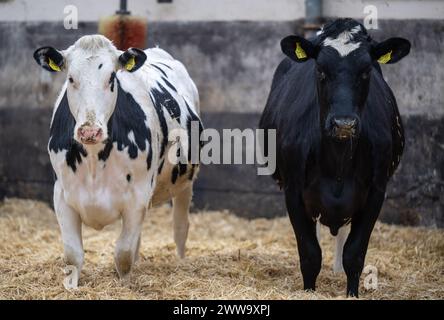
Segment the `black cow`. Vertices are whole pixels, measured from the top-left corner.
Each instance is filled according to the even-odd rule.
[[[342,226],[351,224],[350,232],[343,247],[342,262],[347,278],[347,296],[358,296],[359,279],[362,272],[369,239],[384,200],[388,181],[398,166],[404,147],[403,127],[394,95],[384,79],[378,63],[396,63],[410,52],[410,42],[401,38],[391,38],[382,42],[373,41],[362,24],[350,19],[339,19],[326,25],[313,39],[308,40],[298,36],[288,36],[281,41],[282,51],[288,56],[279,65],[274,76],[268,100],[260,121],[260,129],[275,129],[277,134],[276,149],[277,168],[273,176],[284,189],[287,209],[296,236],[304,285],[304,289],[314,290],[316,279],[320,271],[322,255],[316,234],[316,221],[329,227],[331,234],[336,236]]]

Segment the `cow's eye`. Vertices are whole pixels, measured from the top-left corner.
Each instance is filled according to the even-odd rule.
[[[72,77],[70,76],[68,79],[70,83],[73,83],[74,81]]]

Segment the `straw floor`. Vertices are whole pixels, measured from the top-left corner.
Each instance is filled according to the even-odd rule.
[[[151,210],[144,223],[140,258],[128,283],[123,283],[118,280],[113,261],[113,248],[119,232],[119,222],[100,231],[84,228],[85,263],[77,290],[66,290],[63,285],[64,278],[61,240],[53,211],[44,203],[28,200],[8,199],[0,204],[0,299],[330,299],[345,298],[345,274],[334,275],[332,271],[334,241],[326,228],[322,230],[323,267],[317,281],[317,292],[303,292],[295,240],[288,218],[245,220],[226,212],[201,212],[190,215],[191,224],[187,246],[187,258],[182,261],[176,258],[172,232],[172,217],[167,206]],[[444,299],[444,230],[391,226],[378,222],[372,235],[365,264],[375,266],[378,271],[378,290],[365,290],[361,280],[361,299]]]

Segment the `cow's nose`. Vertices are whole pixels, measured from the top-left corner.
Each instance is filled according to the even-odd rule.
[[[90,126],[84,125],[79,128],[77,132],[78,136],[79,137],[81,142],[87,144],[94,144],[100,142],[102,137],[103,133],[101,128],[94,126]]]
[[[353,129],[355,128],[357,124],[357,120],[356,118],[346,117],[337,117],[339,118],[334,118],[332,119],[333,125],[339,128],[344,129]]]

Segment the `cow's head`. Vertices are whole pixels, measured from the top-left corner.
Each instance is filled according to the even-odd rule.
[[[67,96],[70,110],[76,122],[73,139],[83,144],[96,144],[104,141],[108,138],[107,125],[115,107],[117,97],[116,72],[120,70],[124,72],[133,72],[143,65],[146,59],[145,53],[141,49],[131,48],[124,52],[117,50],[110,40],[100,35],[83,36],[66,50],[60,51],[50,47],[44,47],[37,49],[34,53],[34,57],[37,63],[45,69],[51,72],[57,72],[66,71],[67,80]]]
[[[359,136],[360,128],[360,116],[366,104],[372,73],[380,71],[378,63],[396,63],[410,52],[410,41],[400,38],[392,38],[378,43],[372,40],[364,27],[359,23],[351,19],[339,19],[324,26],[314,39],[308,40],[298,36],[288,36],[281,41],[281,47],[283,52],[294,61],[301,63],[311,59],[315,59],[318,99],[320,107],[320,119],[324,134],[338,140],[348,139]],[[300,77],[306,77],[302,73]]]

